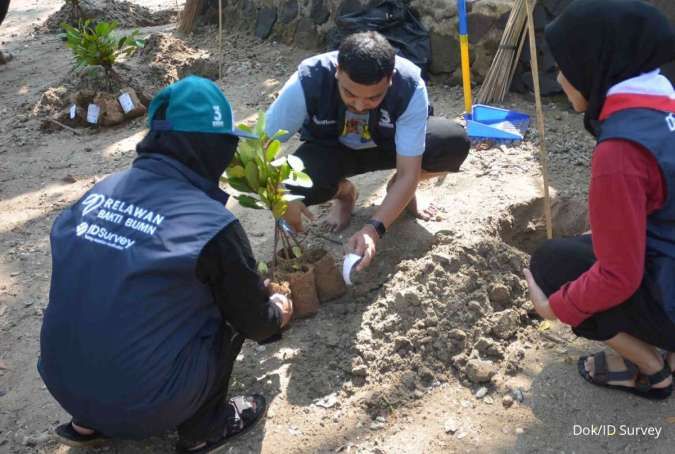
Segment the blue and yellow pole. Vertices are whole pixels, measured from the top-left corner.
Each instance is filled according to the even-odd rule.
[[[472,109],[472,100],[471,85],[470,68],[469,51],[468,30],[466,4],[466,0],[457,0],[458,2],[459,30],[461,57],[461,64],[463,84],[465,105],[465,109],[466,113],[471,113]]]

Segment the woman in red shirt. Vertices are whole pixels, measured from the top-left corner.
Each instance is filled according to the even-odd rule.
[[[593,153],[589,194],[589,211],[592,235],[547,241],[532,257],[530,269],[524,271],[536,310],[543,317],[569,324],[578,336],[604,342],[613,350],[579,358],[578,371],[591,384],[627,391],[651,399],[666,399],[673,390],[671,370],[675,367],[675,203],[675,178],[675,92],[669,80],[660,74],[659,67],[675,59],[675,33],[668,21],[657,9],[639,0],[575,0],[546,30],[546,41],[560,68],[559,81],[574,109],[584,113],[585,128],[599,140]]]

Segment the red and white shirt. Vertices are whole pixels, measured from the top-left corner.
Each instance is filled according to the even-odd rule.
[[[595,313],[602,312],[623,303],[633,295],[642,282],[645,264],[647,217],[664,205],[667,194],[667,188],[660,167],[652,154],[640,145],[627,140],[613,139],[598,144],[593,152],[589,196],[589,214],[596,262],[588,271],[550,296],[549,303],[556,316],[564,323],[576,326]],[[600,117],[601,122],[618,111],[634,108],[644,108],[675,113],[675,91],[669,81],[657,70],[620,83],[610,89]]]

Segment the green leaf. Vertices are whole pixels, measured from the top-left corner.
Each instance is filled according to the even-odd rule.
[[[281,143],[277,140],[272,140],[268,146],[266,151],[265,153],[265,157],[266,161],[271,162],[275,159],[279,152],[281,148]]]
[[[288,134],[288,131],[286,130],[278,130],[271,138],[271,140],[275,140],[279,138]]]
[[[252,128],[244,123],[239,123],[237,126],[237,128],[245,132],[252,133],[253,133],[253,128]],[[248,139],[246,140],[251,140],[249,139]]]
[[[245,165],[249,162],[255,159],[256,154],[255,147],[255,140],[249,139],[239,140],[239,144],[237,150],[241,162]]]
[[[235,197],[242,206],[247,208],[258,209],[262,209],[264,208],[256,198],[250,196],[244,195],[240,195]]]
[[[302,172],[305,168],[304,164],[301,159],[294,155],[290,155],[289,157],[288,155],[288,161],[290,165],[293,170],[298,172]]]
[[[249,161],[245,167],[245,176],[250,188],[257,192],[258,188],[259,188],[258,171],[255,161]]]
[[[299,200],[303,200],[305,197],[301,195],[285,194],[282,196],[282,200],[285,202],[290,202]]]
[[[264,262],[259,262],[257,267],[258,271],[259,274],[264,275],[268,274],[269,270],[269,269],[266,263]]]
[[[283,217],[287,210],[287,204],[284,202],[278,202],[273,205],[272,209],[273,215],[275,219],[279,219]]]
[[[280,172],[280,179],[282,182],[286,180],[290,177],[291,173],[291,168],[290,166],[287,162],[281,167]]]
[[[302,172],[292,171],[290,176],[291,177],[283,181],[285,184],[289,184],[295,186],[310,188],[314,185],[310,177],[306,174]]]
[[[271,162],[271,166],[276,167],[280,167],[287,163],[287,158],[284,156],[281,157]]]
[[[248,193],[258,193],[251,189],[248,184],[245,178],[228,178],[227,182],[228,182],[229,186],[239,192]]]
[[[298,258],[302,257],[303,254],[301,248],[297,246],[293,246],[292,249],[292,251],[295,257]]]
[[[229,167],[226,171],[226,173],[229,178],[241,178],[245,177],[245,171],[243,167],[238,165],[237,165]]]
[[[256,123],[254,131],[257,136],[262,137],[265,132],[265,112],[260,112],[262,113],[258,113],[258,117]]]

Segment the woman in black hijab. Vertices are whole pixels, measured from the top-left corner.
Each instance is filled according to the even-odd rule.
[[[615,352],[602,352],[579,358],[578,372],[592,384],[630,392],[651,399],[665,399],[673,393],[671,370],[675,365],[675,202],[675,101],[675,91],[669,80],[661,75],[658,68],[675,59],[675,33],[671,24],[657,9],[640,0],[575,0],[546,30],[546,40],[560,68],[559,81],[575,110],[584,113],[584,126],[598,141],[593,153],[589,194],[589,215],[593,235],[548,241],[533,255],[529,270],[524,270],[536,310],[545,319],[558,319],[570,325],[577,336],[604,342]]]

